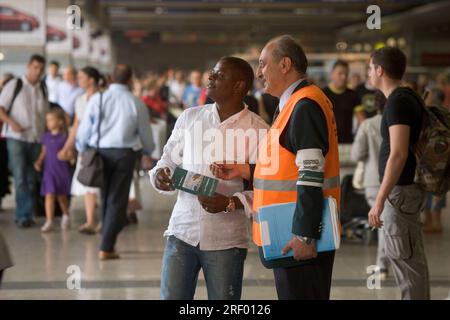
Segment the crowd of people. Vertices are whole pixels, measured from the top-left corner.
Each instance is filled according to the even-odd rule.
[[[15,183],[15,222],[20,229],[32,227],[41,201],[47,218],[41,229],[44,234],[55,229],[55,215],[61,214],[61,230],[71,229],[70,207],[71,197],[84,196],[86,222],[77,229],[84,234],[102,233],[99,258],[104,260],[121,258],[116,249],[117,236],[129,221],[136,221],[136,211],[140,209],[138,174],[140,170],[149,171],[151,185],[162,194],[174,194],[171,177],[176,167],[219,178],[222,192],[209,198],[180,191],[165,235],[167,239],[162,266],[161,299],[193,299],[199,269],[204,271],[209,299],[240,299],[244,265],[248,244],[246,221],[263,206],[288,202],[297,202],[292,231],[294,236],[284,250],[294,252],[293,257],[272,265],[279,299],[329,299],[334,252],[317,253],[314,242],[319,239],[323,196],[331,196],[340,201],[338,144],[352,144],[352,158],[365,164],[363,189],[371,209],[368,217],[370,225],[380,228],[377,263],[385,277],[391,267],[404,299],[429,299],[428,272],[419,223],[424,194],[414,183],[415,161],[411,146],[416,144],[421,131],[422,107],[412,98],[413,92],[424,97],[426,105],[450,107],[450,85],[441,73],[434,78],[419,76],[416,82],[403,82],[407,59],[399,49],[387,47],[376,51],[371,55],[366,82],[363,75],[351,74],[348,62],[339,59],[332,65],[329,84],[320,90],[307,75],[307,59],[300,45],[287,35],[269,41],[261,53],[255,79],[252,66],[240,58],[224,57],[209,71],[192,70],[186,82],[184,71],[171,69],[159,74],[153,72],[138,77],[127,64],[118,64],[111,75],[103,75],[91,65],[77,70],[72,66],[65,67],[60,77],[58,61],[50,61],[44,78],[46,59],[39,55],[32,55],[23,76],[4,75],[0,87],[0,122],[2,126],[0,145],[0,200],[10,192],[9,172]],[[197,151],[189,137],[195,121],[202,123],[204,131],[211,129],[277,129],[282,133],[277,143],[282,166],[273,175],[264,174],[262,163],[230,164],[212,163],[192,164],[187,157]],[[77,178],[86,161],[85,152],[94,147],[103,161],[103,180],[101,188],[83,185]],[[427,194],[424,232],[442,232],[440,215],[446,199]],[[397,203],[408,200],[408,224],[404,223]],[[253,240],[261,249],[260,225],[253,219]],[[408,249],[401,235],[407,234],[417,245]],[[180,159],[173,159],[172,150],[181,149]],[[100,220],[96,213],[96,207],[101,207]],[[246,150],[252,155],[256,150]]]

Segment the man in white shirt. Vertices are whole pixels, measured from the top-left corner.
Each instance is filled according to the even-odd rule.
[[[62,80],[58,73],[59,71],[59,63],[56,61],[51,61],[48,68],[48,73],[45,79],[48,91],[48,99],[51,104],[57,104],[58,102],[58,94],[59,86]]]
[[[118,236],[125,225],[129,191],[133,176],[133,171],[138,155],[136,151],[142,148],[143,155],[142,160],[143,167],[149,169],[151,164],[150,156],[154,148],[154,144],[151,129],[149,123],[149,115],[143,103],[131,93],[130,89],[133,73],[130,65],[118,64],[115,68],[113,74],[113,82],[105,92],[94,94],[89,101],[77,132],[76,145],[77,149],[81,154],[89,148],[95,148],[98,144],[98,151],[103,161],[103,167],[104,183],[102,189],[103,206],[102,211],[102,239],[99,255],[100,259],[107,260],[120,258],[115,248]]]
[[[77,79],[77,71],[73,66],[69,66],[64,69],[63,76],[63,80],[60,84],[58,90],[58,99],[57,103],[66,113],[72,120],[75,110],[75,103],[76,99],[84,93],[84,90],[78,86]]]
[[[183,95],[186,85],[183,78],[183,73],[181,70],[177,70],[174,75],[174,79],[171,80],[169,84],[169,99],[170,103],[178,105],[182,103],[182,99]]]
[[[248,246],[247,220],[241,203],[237,200],[236,195],[244,190],[244,182],[241,177],[228,181],[220,180],[213,201],[207,198],[180,191],[165,235],[167,239],[162,266],[160,299],[193,299],[197,282],[199,270],[203,269],[206,281],[209,299],[241,299],[243,268]],[[181,114],[165,147],[162,158],[150,172],[150,181],[157,191],[164,194],[173,194],[170,176],[178,166],[195,173],[213,177],[209,166],[217,161],[236,161],[247,163],[256,160],[258,142],[267,132],[268,127],[264,120],[249,110],[242,100],[253,84],[254,74],[250,65],[244,60],[233,57],[225,57],[218,62],[210,75],[207,93],[216,103],[187,109]],[[214,207],[207,207],[206,202],[214,202]],[[236,142],[242,145],[235,149]]]
[[[2,136],[7,137],[7,145],[9,161],[9,166],[14,178],[16,201],[16,222],[19,227],[29,227],[34,224],[32,219],[33,203],[33,198],[36,181],[36,174],[34,170],[34,163],[37,159],[40,152],[40,141],[45,129],[45,115],[49,108],[45,87],[40,80],[43,74],[45,66],[45,58],[39,55],[33,55],[30,59],[27,68],[26,74],[22,78],[10,80],[0,94],[0,121],[4,122]]]

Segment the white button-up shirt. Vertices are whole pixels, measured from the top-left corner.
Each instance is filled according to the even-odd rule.
[[[283,93],[280,98],[279,103],[279,111],[280,113],[283,109],[285,105],[297,87],[304,79],[299,79],[290,85]]]
[[[61,107],[71,118],[74,114],[75,108],[75,103],[76,99],[84,93],[84,90],[78,86],[74,86],[70,84],[66,81],[62,81],[59,85],[58,90],[58,98],[57,102]]]
[[[141,145],[145,155],[151,155],[154,148],[154,143],[151,129],[149,121],[149,114],[147,109],[140,99],[134,96],[125,85],[114,83],[103,93],[101,106],[102,114],[101,121],[99,116],[100,112],[100,93],[97,93],[91,97],[86,107],[77,132],[76,145],[78,151],[83,152],[90,147],[96,147],[98,139],[98,127],[100,121],[100,131],[99,148],[132,148],[137,151]]]
[[[210,104],[202,106],[191,108],[184,111],[178,119],[167,143],[164,148],[162,157],[157,164],[149,173],[151,183],[159,193],[166,194],[173,194],[178,191],[164,192],[155,187],[155,178],[157,170],[167,166],[173,172],[177,166],[206,176],[213,177],[209,167],[212,163],[226,160],[243,161],[247,163],[255,161],[259,141],[265,136],[269,127],[259,116],[248,110],[247,106],[240,112],[221,122],[216,104]],[[244,248],[248,247],[248,220],[243,210],[236,210],[230,214],[224,212],[213,214],[209,213],[203,209],[195,195],[179,190],[177,200],[172,212],[168,227],[164,235],[168,236],[172,235],[181,240],[193,246],[200,245],[200,250],[223,250],[235,247]],[[229,181],[220,180],[216,192],[229,197],[243,192],[243,181],[240,177]],[[225,138],[224,148],[218,143],[220,134]],[[226,136],[233,132],[235,136]],[[239,143],[233,146],[232,141]]]
[[[46,79],[45,79],[48,91],[48,98],[49,102],[56,103],[58,102],[58,96],[59,86],[62,80],[59,76],[53,77],[51,75],[47,75]]]
[[[21,78],[22,82],[22,87],[11,107],[11,103],[17,82],[17,78],[9,81],[2,91],[0,97],[0,107],[4,108],[7,113],[10,110],[9,116],[21,126],[25,130],[22,132],[14,132],[9,125],[5,124],[3,125],[2,136],[9,138],[32,143],[40,142],[42,136],[45,131],[45,115],[49,109],[49,104],[47,100],[43,95],[40,81],[34,85],[30,84],[25,75]]]

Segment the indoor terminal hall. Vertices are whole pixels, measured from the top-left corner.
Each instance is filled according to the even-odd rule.
[[[359,1],[299,0],[0,0],[0,300],[182,300],[259,301],[264,306],[279,300],[450,300],[450,1],[412,0]]]

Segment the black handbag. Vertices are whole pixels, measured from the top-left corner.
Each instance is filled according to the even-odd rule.
[[[81,165],[82,165],[77,177],[78,181],[85,186],[92,187],[102,188],[104,183],[104,175],[103,171],[104,167],[103,159],[98,151],[99,150],[100,130],[100,126],[102,118],[102,98],[103,94],[100,92],[100,105],[99,120],[97,132],[97,141],[96,148],[90,148],[83,152],[82,155]]]

